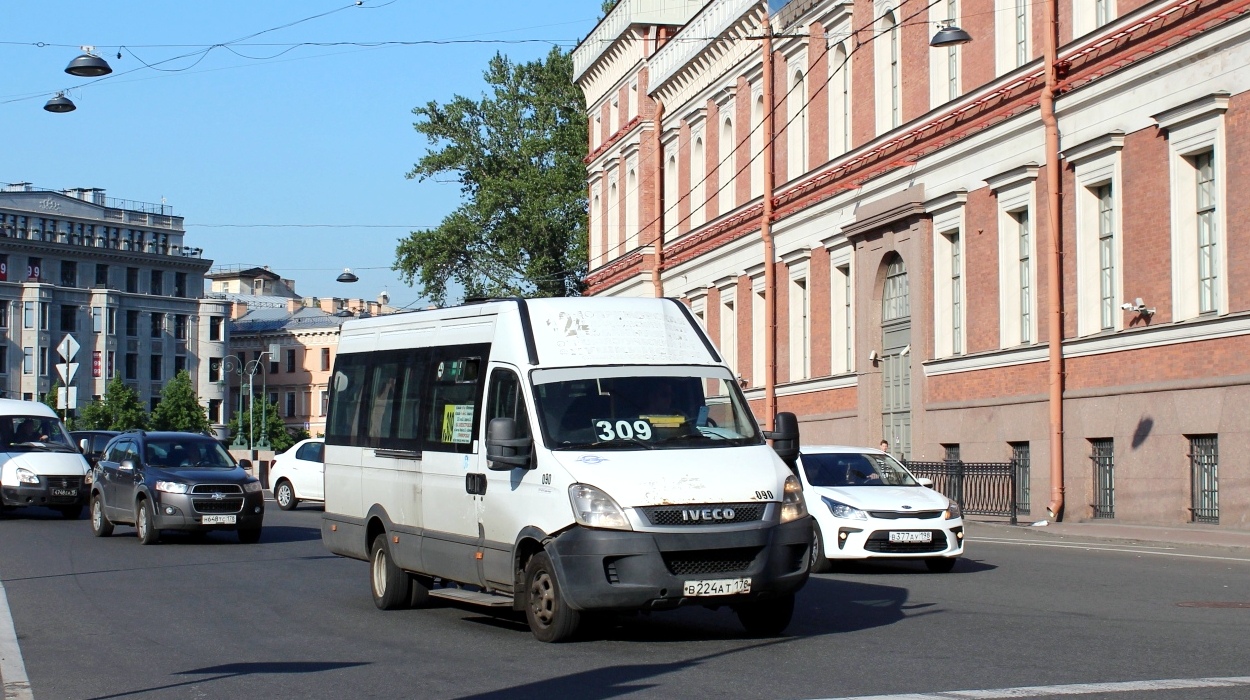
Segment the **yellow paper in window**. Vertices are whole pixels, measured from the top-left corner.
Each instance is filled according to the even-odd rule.
[[[452,404],[445,405],[442,420],[442,424],[440,442],[447,443],[452,443],[455,424],[456,405]]]

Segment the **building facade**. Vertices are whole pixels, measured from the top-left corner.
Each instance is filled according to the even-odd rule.
[[[323,435],[328,411],[328,386],[336,352],[340,325],[349,318],[391,312],[384,294],[375,302],[360,299],[300,297],[295,291],[296,281],[283,278],[265,266],[235,266],[213,270],[207,277],[211,286],[207,297],[229,306],[229,346],[210,358],[210,381],[219,383],[229,395],[225,410],[214,423],[224,439],[229,416],[250,406],[249,396],[263,397],[278,408],[279,415],[290,431],[304,429],[312,436]]]
[[[214,399],[202,358],[226,342],[227,305],[203,298],[203,279],[212,262],[202,258],[202,250],[185,246],[183,220],[166,205],[107,198],[101,189],[42,190],[21,182],[0,190],[0,389],[5,397],[41,400],[54,384],[66,386],[55,368],[63,360],[56,349],[68,335],[80,348],[70,360],[78,366],[68,386],[76,388],[79,407],[103,395],[108,381],[120,375],[150,410],[158,403],[163,385],[179,371],[186,369],[209,410]]]
[[[1167,524],[1194,522],[1250,529],[1250,471],[1245,401],[1250,391],[1250,265],[1243,180],[1250,172],[1250,46],[1250,3],[1243,0],[794,0],[771,12],[763,2],[621,0],[574,53],[575,78],[586,96],[589,118],[590,294],[676,296],[690,304],[739,376],[761,420],[770,387],[778,409],[799,414],[805,443],[875,444],[884,437],[901,458],[1019,462],[1021,505],[1040,518],[1055,505],[1069,518]],[[947,22],[964,28],[973,42],[932,49],[929,37]],[[1057,131],[1046,134],[1051,98]],[[774,333],[766,325],[769,301],[775,313]]]

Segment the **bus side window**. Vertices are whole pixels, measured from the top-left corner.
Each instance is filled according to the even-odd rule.
[[[497,368],[491,373],[490,385],[488,390],[487,423],[494,418],[506,417],[514,419],[516,423],[516,437],[523,438],[531,435],[527,411],[517,375],[509,369]]]
[[[484,380],[480,371],[488,360],[489,344],[431,348],[429,356],[430,379],[422,398],[422,415],[424,426],[424,450],[459,453],[471,453],[479,427]]]
[[[334,372],[330,384],[331,397],[326,438],[327,443],[341,445],[353,445],[357,444],[363,387],[367,369],[367,354],[345,355],[340,354],[337,359]]]

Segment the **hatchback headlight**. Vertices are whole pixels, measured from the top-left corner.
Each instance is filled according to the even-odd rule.
[[[609,495],[597,488],[589,485],[574,483],[569,488],[569,495],[576,521],[583,526],[610,529],[633,530],[622,509]]]
[[[17,468],[16,473],[19,483],[30,484],[39,484],[40,482],[39,476],[27,469],[23,468]]]
[[[843,519],[862,520],[868,519],[865,511],[859,509],[826,497],[822,497],[823,502],[827,505],[830,511],[835,517]]]
[[[154,488],[158,491],[175,494],[184,494],[188,492],[189,488],[188,484],[180,482],[166,481],[157,481]]]
[[[262,486],[260,480],[251,480],[243,483],[242,487],[244,492],[249,493],[256,493],[262,491]]]
[[[948,508],[943,513],[943,518],[947,520],[962,518],[962,511],[959,504],[950,501]]]
[[[783,495],[780,520],[781,523],[789,522],[808,515],[801,484],[795,476],[791,475],[786,477],[783,489]]]

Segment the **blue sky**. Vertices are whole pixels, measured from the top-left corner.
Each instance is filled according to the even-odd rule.
[[[551,45],[539,43],[390,46],[304,46],[267,60],[248,60],[219,47],[206,54],[160,64],[171,73],[141,67],[320,14],[331,13],[230,47],[248,56],[273,56],[300,42],[353,42],[552,39],[566,46],[582,38],[598,21],[601,0],[551,0],[546,2],[387,0],[317,0],[177,2],[150,0],[5,2],[5,37],[0,46],[0,116],[7,132],[0,154],[0,182],[26,181],[43,188],[100,187],[111,197],[170,204],[185,220],[188,246],[202,247],[215,264],[265,264],[293,280],[303,295],[373,298],[385,288],[395,306],[416,302],[420,294],[390,270],[397,241],[412,227],[434,226],[459,203],[457,184],[409,181],[403,177],[426,149],[426,140],[414,131],[412,107],[460,94],[477,98],[483,90],[482,69],[497,50],[521,62],[545,55]],[[95,45],[115,74],[95,84],[62,72],[81,45]],[[79,109],[67,114],[47,113],[41,107],[56,92],[65,88]],[[352,267],[361,281],[351,286],[333,281],[343,267]],[[343,228],[300,228],[313,223]]]

